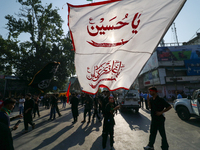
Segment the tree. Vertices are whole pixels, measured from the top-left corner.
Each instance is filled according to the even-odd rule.
[[[19,49],[17,44],[18,43],[11,40],[7,40],[3,39],[1,35],[0,36],[0,63],[1,61],[0,66],[0,74],[11,75],[12,75],[13,72],[12,69],[13,68],[15,67],[16,63],[15,63],[18,58],[18,55]]]
[[[57,85],[58,88],[62,88],[66,81],[66,78],[70,76],[75,73],[74,62],[74,52],[70,50],[72,49],[71,41],[69,37],[70,36],[64,37],[64,33],[62,27],[63,22],[58,12],[58,8],[52,10],[52,3],[42,7],[40,0],[17,0],[22,6],[18,15],[18,19],[8,14],[5,18],[8,20],[7,26],[6,26],[9,31],[9,35],[8,38],[16,40],[21,33],[27,33],[31,39],[24,42],[19,42],[19,60],[17,63],[16,70],[15,74],[22,77],[27,80],[30,81],[34,75],[36,73],[45,66],[48,62],[53,61],[59,61],[61,64],[56,74],[55,79],[52,84]]]

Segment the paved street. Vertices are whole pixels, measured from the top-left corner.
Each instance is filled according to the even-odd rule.
[[[62,116],[57,118],[53,121],[47,121],[49,117],[49,110],[40,107],[41,113],[41,117],[39,118],[37,117],[33,119],[36,124],[36,128],[32,131],[30,126],[28,134],[22,134],[24,127],[22,122],[19,128],[15,131],[12,132],[14,141],[14,146],[16,150],[83,150],[101,150],[102,148],[101,143],[102,139],[101,135],[102,131],[102,123],[94,121],[89,124],[86,123],[82,124],[81,122],[83,118],[83,107],[79,105],[79,115],[78,122],[74,126],[71,122],[73,121],[70,107],[67,103],[67,109],[62,109],[61,104],[59,105],[61,112]],[[143,146],[146,146],[148,142],[150,123],[150,116],[149,112],[141,109],[137,115],[133,111],[129,111],[121,113],[118,113],[115,117],[116,122],[115,129],[115,141],[114,146],[116,150],[143,150]],[[192,118],[190,121],[186,122],[180,120],[172,108],[166,115],[166,129],[168,141],[170,146],[169,150],[200,150],[200,119],[196,119]],[[158,133],[155,145],[155,150],[160,150],[161,140],[159,133]],[[13,125],[18,121],[12,121],[11,124]],[[109,140],[107,146],[109,150]]]

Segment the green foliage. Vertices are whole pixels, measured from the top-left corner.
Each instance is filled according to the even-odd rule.
[[[13,69],[16,65],[16,63],[15,63],[18,58],[18,54],[19,50],[18,47],[17,42],[14,42],[10,40],[6,40],[1,37],[3,36],[0,36],[0,63],[1,61],[0,66],[0,74],[11,75],[12,73],[12,67]]]
[[[37,73],[41,69],[48,63],[52,61],[57,61],[61,63],[55,77],[55,79],[50,86],[56,86],[61,89],[66,82],[68,77],[75,73],[74,60],[74,53],[72,50],[72,46],[71,41],[69,36],[65,37],[63,32],[62,25],[63,21],[58,13],[58,9],[53,9],[51,4],[45,5],[47,6],[42,6],[40,0],[17,0],[22,6],[19,13],[17,18],[13,17],[15,16],[8,15],[4,17],[8,20],[7,26],[6,26],[9,31],[8,39],[16,41],[21,33],[25,33],[30,36],[30,40],[28,39],[24,42],[20,42],[18,50],[19,50],[18,57],[19,58],[15,65],[16,69],[15,74],[18,76],[23,77],[23,79],[30,81],[36,72]],[[48,89],[52,89],[51,87]]]

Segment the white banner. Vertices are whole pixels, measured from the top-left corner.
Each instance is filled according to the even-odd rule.
[[[83,91],[89,93],[93,94],[97,92],[99,87],[102,86],[106,87],[110,90],[115,90],[120,88],[129,89],[129,88],[140,72],[146,62],[149,58],[162,37],[164,35],[184,4],[186,0],[110,0],[107,1],[75,6],[68,4],[69,17],[69,26],[75,52],[75,59],[76,73]]]

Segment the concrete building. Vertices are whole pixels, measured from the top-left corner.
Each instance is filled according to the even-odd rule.
[[[173,96],[176,96],[175,91],[184,91],[186,95],[191,95],[194,90],[200,88],[200,45],[182,45],[182,46],[160,47],[158,47],[146,64],[142,71],[141,72],[138,78],[139,82],[139,87],[141,91],[148,91],[148,87],[152,86],[156,86],[158,88],[158,92],[160,96],[164,97],[165,96],[169,98]]]

